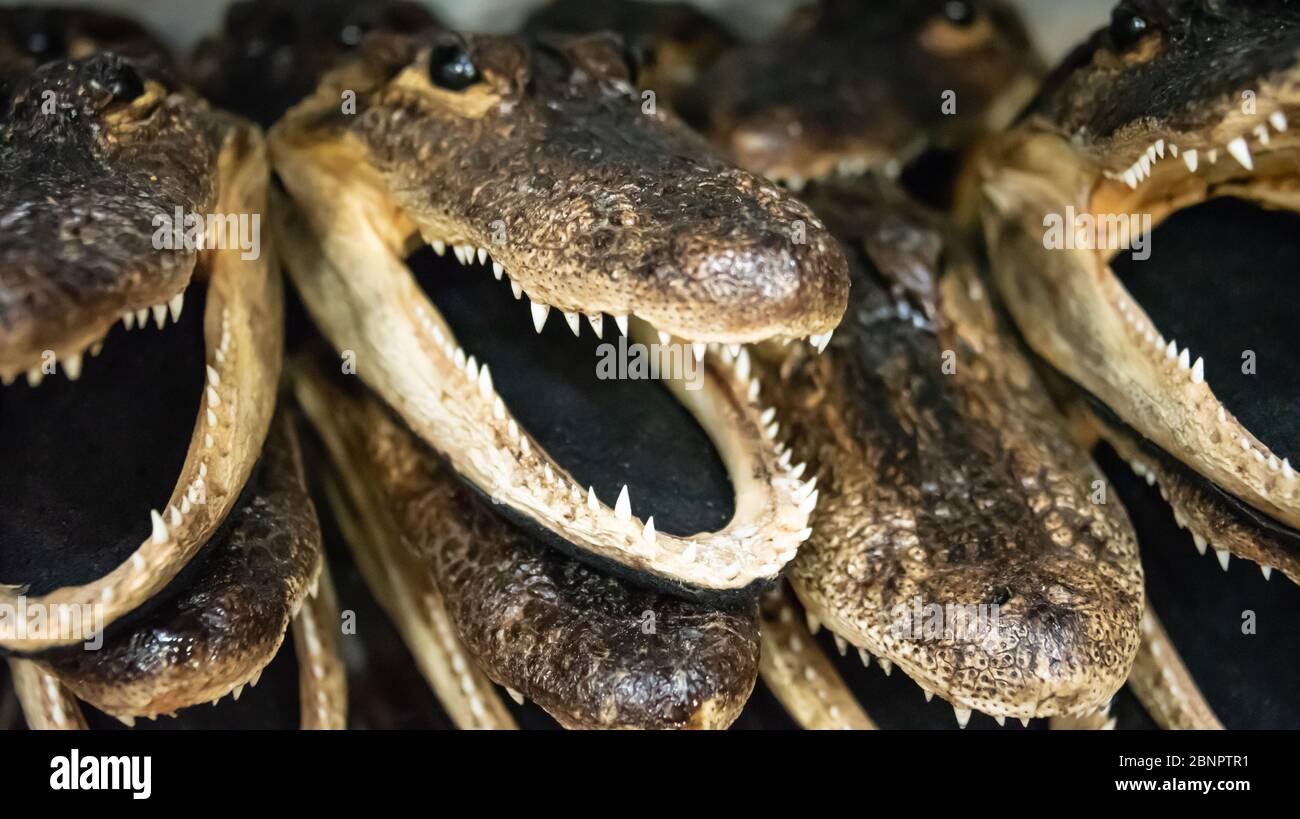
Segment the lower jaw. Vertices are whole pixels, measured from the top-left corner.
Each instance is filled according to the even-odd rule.
[[[1205,551],[1212,549],[1226,572],[1230,555],[1258,563],[1267,578],[1276,567],[1294,582],[1300,583],[1300,532],[1252,507],[1187,466],[1126,424],[1098,399],[1080,388],[1089,414],[1103,437],[1137,473],[1151,484],[1159,484],[1162,495],[1172,508],[1180,526],[1191,531],[1198,549]]]

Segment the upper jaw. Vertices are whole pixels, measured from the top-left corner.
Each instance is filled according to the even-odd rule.
[[[1164,334],[1109,267],[1117,249],[1045,249],[1045,216],[1074,210],[1095,215],[1149,213],[1155,225],[1173,212],[1221,194],[1254,199],[1268,205],[1300,210],[1300,199],[1277,179],[1294,172],[1291,112],[1263,107],[1249,122],[1214,128],[1206,134],[1148,135],[1087,152],[1052,132],[1028,126],[1008,136],[983,162],[984,229],[993,257],[994,275],[1026,340],[1035,351],[1114,411],[1125,423],[1218,486],[1285,525],[1300,528],[1300,479],[1293,465],[1245,427],[1215,395],[1200,357]]]

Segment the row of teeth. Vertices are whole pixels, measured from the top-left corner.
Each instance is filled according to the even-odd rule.
[[[157,326],[160,330],[165,326],[168,314],[174,323],[179,321],[183,309],[184,294],[182,291],[168,301],[135,311],[124,312],[120,318],[128,331],[137,326],[143,328],[147,326],[148,319],[151,313]],[[81,351],[67,356],[57,357],[55,361],[68,379],[74,381],[79,379],[86,352],[92,357],[98,356],[102,350],[103,338]],[[46,374],[42,366],[38,365],[26,371],[25,375],[28,386],[35,388],[43,382]],[[3,386],[9,386],[16,380],[16,375],[3,377]]]
[[[1171,365],[1187,373],[1192,384],[1202,384],[1205,380],[1203,357],[1198,357],[1192,362],[1189,348],[1178,349],[1175,339],[1167,341],[1139,313],[1132,303],[1122,295],[1118,302],[1120,312],[1136,333]],[[1258,463],[1266,466],[1270,472],[1278,473],[1289,482],[1296,481],[1296,473],[1286,457],[1281,459],[1271,453],[1267,453],[1256,447],[1245,437],[1239,437],[1239,442],[1244,452],[1252,457]],[[1230,421],[1224,408],[1221,404],[1218,408],[1218,421],[1226,426]]]
[[[1188,530],[1192,535],[1194,546],[1203,557],[1213,545],[1208,539],[1191,528],[1188,521],[1178,508],[1170,504],[1173,510],[1176,523],[1180,528]],[[1145,479],[1148,485],[1155,485],[1158,478],[1156,471],[1140,460],[1134,459],[1129,461],[1130,467],[1135,474]],[[1231,555],[1228,549],[1214,548],[1219,563],[1223,571],[1228,571]],[[1273,567],[1260,564],[1261,571],[1266,581],[1271,579]],[[1163,499],[1168,503],[1169,497],[1167,490],[1161,485],[1160,490]]]
[[[966,728],[975,709],[953,706],[956,720],[961,729]],[[821,630],[821,621],[810,612],[805,612],[807,629],[811,634],[816,635]],[[847,656],[850,645],[846,639],[833,632],[832,634],[837,650],[841,657]],[[856,653],[864,667],[870,667],[874,655],[859,646]],[[886,676],[890,676],[893,668],[892,662],[884,657],[875,657],[876,661]],[[932,701],[934,694],[932,690],[918,684],[927,702]],[[1000,726],[1005,726],[1006,716],[988,714]],[[1030,717],[1018,717],[1023,727],[1029,727]],[[1102,710],[1109,711],[1109,703]],[[1106,727],[1113,727],[1113,719]],[[793,643],[793,647],[798,647],[798,643]]]
[[[490,260],[493,274],[497,280],[508,280],[515,300],[523,299],[525,294],[520,284],[511,278],[500,263],[491,259],[487,248],[470,244],[452,244],[450,247],[456,259],[463,265],[479,264],[485,267]],[[603,338],[604,314],[599,313],[595,315],[559,310],[574,336],[579,338],[582,316],[586,317],[591,328],[598,338]],[[541,334],[552,310],[552,306],[533,300],[531,295],[528,299],[534,328],[537,333]],[[813,334],[807,337],[807,342],[821,353],[830,344],[834,330],[821,334]],[[702,342],[691,342],[690,346],[697,361],[702,361],[709,348],[717,346]],[[628,314],[611,314],[619,330],[624,336],[628,335],[629,318]],[[441,240],[435,240],[429,243],[437,255],[444,256],[449,246]],[[669,333],[659,331],[660,344],[668,345],[672,339]],[[742,345],[726,345],[734,354]]]
[[[1189,172],[1196,173],[1200,165],[1201,153],[1197,150],[1191,149],[1180,151],[1177,145],[1169,143],[1166,151],[1166,140],[1160,139],[1150,145],[1134,164],[1122,172],[1105,171],[1106,178],[1124,181],[1130,188],[1136,190],[1139,184],[1151,176],[1154,166],[1168,154],[1174,158],[1182,158]],[[1268,146],[1271,137],[1269,125],[1280,134],[1288,129],[1287,117],[1280,111],[1275,111],[1268,118],[1268,124],[1260,123],[1250,134],[1239,136],[1230,140],[1223,149],[1248,171],[1253,170],[1253,158],[1248,139],[1252,134],[1261,146]],[[1211,165],[1218,162],[1218,148],[1205,151],[1205,157]]]
[[[854,178],[866,175],[873,167],[871,161],[864,157],[846,157],[839,160],[834,167],[824,172],[807,177],[799,174],[768,174],[769,179],[796,193],[802,192],[810,182],[822,182],[835,178]],[[888,178],[895,179],[902,173],[903,163],[896,159],[890,159],[878,168]]]
[[[525,458],[532,454],[532,446],[527,435],[507,413],[503,400],[495,392],[489,366],[464,352],[420,306],[416,311],[422,325],[442,351],[468,378],[482,400],[490,404],[494,421],[506,423],[506,433],[517,454]],[[786,471],[785,476],[772,480],[775,485],[788,485],[793,499],[802,515],[811,516],[819,497],[816,476],[805,482],[801,480],[806,464],[791,465],[792,453],[784,444],[776,440],[780,430],[775,408],[767,408],[759,415],[765,435],[773,442],[780,467]],[[632,514],[632,503],[628,487],[623,485],[612,510],[632,542],[632,547],[654,555],[658,537],[652,515],[642,522]],[[751,404],[757,403],[761,387],[758,377],[753,373],[748,350],[727,345],[704,345],[713,348],[722,360],[731,366],[736,377],[747,384],[746,397]],[[566,499],[575,515],[584,505],[595,517],[602,508],[593,487],[582,488],[575,483],[569,485]],[[806,527],[797,533],[796,544],[788,551],[772,555],[772,560],[761,567],[764,574],[773,576],[794,557],[796,548],[811,536],[812,530]],[[696,543],[688,543],[681,553],[665,553],[682,564],[695,564],[699,556]],[[559,477],[549,463],[542,462],[542,492],[557,488]],[[741,567],[733,560],[717,567],[729,581],[738,575]],[[747,529],[731,533],[736,539],[744,539],[756,533]]]

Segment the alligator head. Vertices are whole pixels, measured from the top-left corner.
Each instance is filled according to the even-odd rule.
[[[673,107],[697,81],[701,71],[736,44],[735,38],[720,24],[693,6],[683,3],[643,2],[639,0],[557,0],[540,8],[525,24],[525,31],[536,34],[551,33],[581,34],[604,31],[617,33],[626,43],[625,56],[640,88],[655,92],[658,101]]]
[[[436,20],[424,6],[407,0],[241,0],[228,7],[222,31],[200,42],[188,66],[198,90],[214,105],[246,116],[267,127],[284,112],[314,90],[322,74],[356,51],[367,34],[374,30],[415,31],[434,25]]]
[[[744,168],[784,181],[797,191],[809,180],[833,174],[856,175],[875,167],[895,173],[928,147],[942,148],[965,144],[976,134],[1006,125],[1032,93],[1039,73],[1039,62],[1016,12],[998,0],[930,0],[864,4],[850,0],[826,0],[818,6],[803,11],[773,40],[724,54],[701,78],[696,95],[683,107],[689,119],[721,146]]]
[[[1214,543],[1225,568],[1231,552],[1300,577],[1300,481],[1292,465],[1300,449],[1300,370],[1294,366],[1297,244],[1297,136],[1288,126],[1300,104],[1300,9],[1287,2],[1220,3],[1210,0],[1151,0],[1117,5],[1111,22],[1066,59],[1018,126],[983,160],[985,227],[1000,288],[1029,346],[1086,392],[1106,433],[1150,480],[1159,479],[1183,521],[1190,521],[1200,549]]]
[[[963,726],[974,709],[1002,719],[1094,713],[1123,685],[1138,646],[1143,605],[1142,572],[1131,528],[1121,505],[1095,502],[1102,476],[1074,444],[1032,369],[1002,324],[970,254],[949,228],[880,178],[819,184],[808,201],[849,248],[853,287],[849,314],[823,357],[795,348],[762,358],[763,384],[773,386],[772,401],[787,418],[788,442],[797,459],[807,460],[822,497],[811,522],[813,533],[790,568],[789,578],[809,614],[888,669],[898,665],[927,691],[952,703]]]
[[[96,628],[112,623],[160,593],[211,539],[236,507],[262,448],[273,408],[282,334],[279,280],[272,276],[269,249],[249,259],[236,237],[225,243],[201,243],[198,216],[263,213],[268,165],[264,143],[256,130],[209,107],[147,62],[102,53],[75,61],[52,61],[16,79],[0,111],[0,381],[0,479],[8,488],[0,505],[0,602],[15,611],[33,606],[65,615],[96,611]],[[84,642],[86,629],[54,629],[24,636],[8,621],[0,637],[0,648],[27,652]],[[207,222],[212,239],[230,224]]]
[[[359,59],[327,76],[316,93],[281,120],[270,135],[278,172],[301,210],[280,209],[287,265],[311,313],[350,366],[479,489],[563,548],[687,592],[732,592],[774,575],[793,556],[814,498],[792,475],[789,459],[771,441],[777,421],[755,401],[747,351],[723,347],[780,336],[828,338],[848,299],[843,254],[810,210],[770,183],[733,168],[664,110],[643,111],[617,43],[602,36],[530,40],[434,32],[411,36],[374,35]],[[700,361],[695,390],[682,377],[663,383],[601,377],[596,358],[619,348],[628,331],[677,355],[677,373]],[[438,259],[450,247],[467,271]],[[417,276],[402,260],[415,248]]]
[[[82,59],[106,50],[135,60],[168,62],[167,50],[148,30],[129,19],[87,8],[71,7],[13,6],[0,10],[0,80],[8,73],[25,73],[45,62],[56,59]]]

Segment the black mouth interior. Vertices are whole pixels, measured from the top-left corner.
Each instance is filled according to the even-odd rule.
[[[506,281],[498,281],[478,263],[462,267],[451,255],[441,259],[426,247],[407,260],[414,274],[466,352],[489,365],[495,389],[519,424],[583,486],[593,486],[600,501],[613,507],[623,485],[628,485],[633,514],[643,519],[653,514],[657,530],[678,536],[721,530],[735,512],[734,491],[721,458],[706,433],[663,383],[647,380],[601,380],[597,375],[598,345],[618,343],[620,333],[610,320],[605,322],[603,343],[587,325],[575,339],[559,311],[553,311],[541,336],[535,333],[527,299],[515,300]]]
[[[162,511],[179,477],[191,439],[205,378],[204,301],[206,284],[188,288],[180,322],[158,330],[151,318],[148,327],[127,332],[120,322],[109,332],[99,357],[85,356],[79,381],[68,381],[61,369],[31,389],[22,378],[0,392],[0,533],[0,584],[29,586],[29,594],[40,595],[64,586],[85,584],[103,576],[126,560],[151,533],[150,508]]]
[[[1129,250],[1114,258],[1111,266],[1136,301],[1145,309],[1167,340],[1176,339],[1179,349],[1190,348],[1192,359],[1204,357],[1206,380],[1230,412],[1278,455],[1300,463],[1300,367],[1294,362],[1300,339],[1300,214],[1267,209],[1239,199],[1217,198],[1170,215],[1150,236],[1150,258],[1139,262]],[[1253,357],[1254,373],[1244,371]]]

